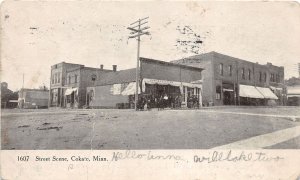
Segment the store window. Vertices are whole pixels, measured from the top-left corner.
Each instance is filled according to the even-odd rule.
[[[189,88],[188,86],[187,91],[188,95],[187,96],[189,97],[193,95],[194,95],[194,88]]]
[[[196,88],[196,95],[198,99],[200,96],[200,88]]]

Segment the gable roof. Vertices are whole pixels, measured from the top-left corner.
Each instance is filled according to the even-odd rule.
[[[132,82],[136,81],[136,68],[131,68],[133,69],[122,70],[114,72],[109,72],[102,74],[102,75],[98,81],[96,81],[96,86],[106,85],[117,84],[123,83]]]

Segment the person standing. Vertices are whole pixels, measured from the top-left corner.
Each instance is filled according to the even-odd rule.
[[[163,106],[163,108],[166,108],[168,105],[169,98],[166,93],[163,98],[163,103],[164,101]]]

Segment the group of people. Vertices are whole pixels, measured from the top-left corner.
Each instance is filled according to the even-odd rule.
[[[139,95],[138,102],[138,109],[141,110],[149,110],[152,108],[158,108],[158,110],[160,110],[166,108],[170,108],[174,109],[181,108],[182,100],[182,96],[179,94],[172,94],[174,95],[167,94],[153,95],[149,95],[143,94],[145,95]],[[190,108],[195,108],[199,107],[199,102],[197,96],[193,95],[192,95],[188,97],[187,102],[187,107]]]
[[[192,95],[188,97],[187,102],[187,107],[190,108],[199,108],[199,100],[197,96],[196,95]]]
[[[146,109],[148,110],[152,108],[158,108],[158,110],[166,108],[180,108],[181,106],[181,95],[175,95],[161,94],[161,95],[154,96],[156,95],[140,95],[139,98],[138,105],[138,109]]]

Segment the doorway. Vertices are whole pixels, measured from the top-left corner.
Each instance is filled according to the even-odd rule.
[[[226,105],[232,105],[236,104],[234,103],[235,99],[234,97],[235,93],[234,88],[234,84],[228,83],[222,83],[223,99],[223,104]]]

